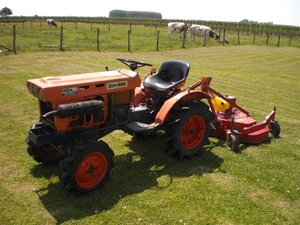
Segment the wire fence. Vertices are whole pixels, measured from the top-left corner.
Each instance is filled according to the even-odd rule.
[[[208,41],[202,37],[196,37],[196,40],[191,39],[188,32],[184,33],[184,38],[180,39],[178,34],[169,39],[166,22],[155,23],[153,19],[151,24],[149,20],[137,21],[132,22],[131,19],[125,22],[104,20],[100,22],[90,21],[79,22],[78,20],[72,21],[59,20],[57,28],[48,25],[45,20],[40,20],[18,21],[0,21],[0,49],[7,53],[12,52],[16,55],[18,52],[41,51],[108,51],[157,51],[199,47],[203,46],[210,47],[222,45],[256,45],[300,47],[300,32],[296,29],[269,29],[258,27],[244,27],[240,29],[233,26],[231,27],[223,28],[216,24],[213,29],[218,32],[220,37],[219,42],[212,39]]]

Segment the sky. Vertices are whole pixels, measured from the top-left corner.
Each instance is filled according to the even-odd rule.
[[[187,20],[222,21],[227,22],[239,22],[245,19],[258,22],[272,22],[277,25],[300,26],[300,0],[206,0],[204,1],[190,0],[181,1],[177,0],[170,1],[166,0],[152,0],[148,1],[138,0],[86,0],[82,1],[74,0],[50,0],[46,1],[40,0],[0,0],[0,9],[7,7],[12,10],[14,16],[47,16],[45,17],[64,16],[93,17],[108,17],[111,10],[145,11],[161,13],[163,19],[176,20],[174,19]]]

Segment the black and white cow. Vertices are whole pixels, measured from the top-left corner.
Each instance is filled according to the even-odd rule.
[[[51,27],[53,26],[57,27],[57,26],[56,22],[52,19],[47,19],[47,24]]]
[[[219,41],[220,38],[219,35],[214,32],[210,27],[202,25],[193,24],[189,26],[190,34],[190,38],[194,37],[193,38],[194,42],[195,40],[195,36],[201,37],[205,37],[205,41],[207,42],[210,38],[214,38],[215,40]]]

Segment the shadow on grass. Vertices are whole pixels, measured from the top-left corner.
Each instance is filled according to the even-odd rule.
[[[81,195],[77,196],[65,190],[59,182],[51,183],[45,188],[35,191],[47,211],[51,214],[58,224],[68,221],[79,220],[85,217],[95,215],[113,208],[122,198],[139,193],[151,188],[158,191],[164,188],[168,188],[174,180],[174,178],[187,177],[194,175],[201,176],[205,173],[211,173],[222,165],[223,160],[211,151],[211,146],[205,147],[202,155],[196,156],[192,160],[172,158],[165,152],[160,137],[155,137],[144,140],[142,139],[133,139],[125,144],[125,148],[129,149],[128,153],[120,155],[115,151],[114,161],[116,166],[111,173],[111,177],[101,188],[86,195]],[[44,177],[49,178],[60,171],[58,162],[47,165],[38,165],[31,169],[32,175],[36,177]]]

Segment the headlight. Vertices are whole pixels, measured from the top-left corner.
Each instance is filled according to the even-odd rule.
[[[43,89],[40,89],[38,93],[38,96],[37,96],[40,100],[44,100],[43,97]]]
[[[31,83],[30,83],[28,87],[28,91],[34,96],[37,97],[37,86]]]

